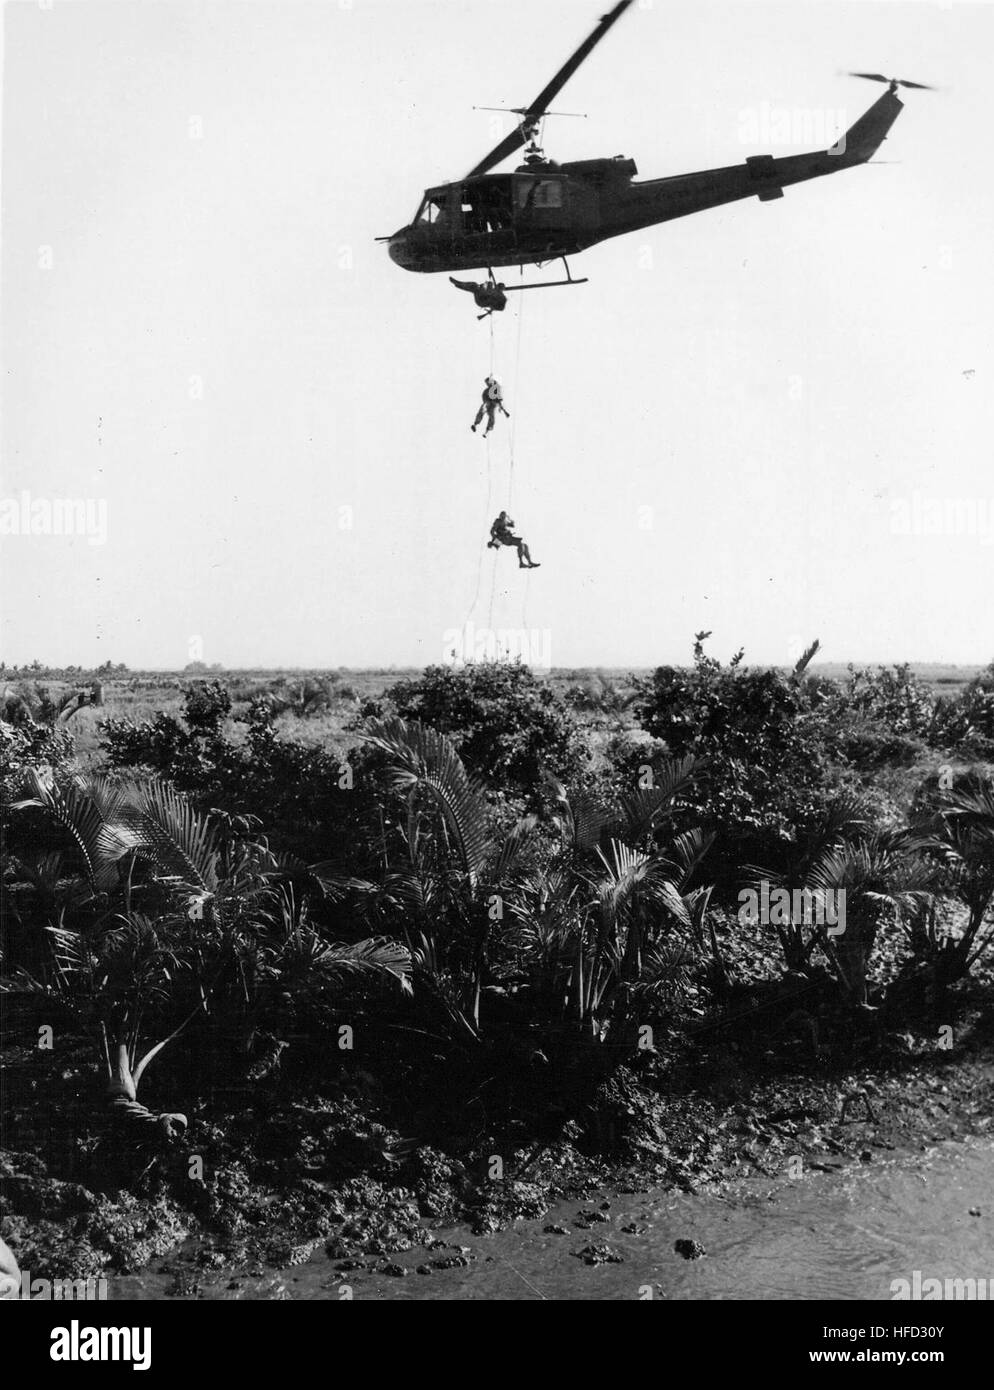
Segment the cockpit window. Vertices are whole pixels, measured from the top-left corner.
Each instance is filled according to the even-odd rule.
[[[563,191],[561,179],[519,179],[517,190],[518,207],[532,209],[558,209],[563,207]]]
[[[538,183],[532,205],[538,208],[562,208],[562,183],[558,180],[543,180]]]
[[[450,195],[446,194],[426,195],[415,221],[418,225],[443,226],[450,217],[449,200]]]

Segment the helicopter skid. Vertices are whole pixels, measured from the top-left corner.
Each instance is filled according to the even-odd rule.
[[[570,277],[566,279],[552,282],[539,282],[531,284],[513,286],[505,284],[504,289],[506,293],[525,290],[565,286],[579,285],[589,283],[589,278],[585,277],[577,279]]]

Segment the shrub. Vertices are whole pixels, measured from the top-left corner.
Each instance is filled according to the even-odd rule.
[[[849,668],[849,679],[823,695],[824,710],[839,732],[839,754],[854,766],[874,770],[887,765],[909,765],[930,749],[961,750],[983,757],[994,737],[994,667],[977,677],[956,697],[935,697],[906,664],[872,671]]]
[[[227,738],[220,725],[231,707],[230,695],[218,684],[192,686],[185,693],[184,722],[161,711],[154,720],[136,724],[128,719],[107,719],[100,728],[107,759],[112,768],[153,771],[167,777],[177,788],[190,793],[199,809],[253,815],[277,848],[289,850],[304,860],[327,860],[349,852],[361,862],[373,836],[375,779],[370,769],[371,755],[364,750],[349,757],[279,737],[275,729],[276,703],[267,696],[257,697],[249,706],[247,739],[238,745]]]
[[[957,698],[950,702],[940,702],[944,707],[944,714],[952,722],[960,740],[981,740],[986,744],[994,743],[994,661],[985,670],[971,681]]]
[[[187,689],[185,699],[185,719],[192,733],[208,736],[218,736],[223,722],[231,712],[232,700],[226,688],[219,682],[197,683]]]
[[[584,759],[579,728],[574,715],[560,695],[520,663],[480,663],[461,668],[430,667],[417,679],[399,682],[387,690],[384,698],[402,719],[426,724],[451,738],[470,772],[486,779],[495,788],[534,799],[547,770],[566,780],[577,772]],[[375,712],[368,702],[363,711]]]
[[[53,841],[42,822],[29,816],[11,817],[10,806],[26,793],[31,772],[49,768],[59,775],[67,775],[74,770],[74,749],[72,737],[65,729],[26,721],[15,726],[5,722],[0,727],[0,826],[5,864],[23,854],[42,853],[52,848]]]
[[[854,727],[845,729],[839,736],[839,752],[855,767],[870,770],[875,770],[885,766],[911,767],[928,756],[928,746],[922,738],[913,734],[896,732],[877,722],[861,722]]]
[[[850,711],[885,727],[893,733],[927,737],[932,733],[935,714],[935,700],[928,687],[919,680],[907,662],[889,668],[881,667],[875,672],[850,666],[844,695],[845,705]]]
[[[774,670],[751,670],[742,666],[741,651],[726,668],[704,653],[703,642],[709,634],[697,634],[693,669],[659,667],[651,678],[639,682],[634,707],[642,727],[654,737],[663,740],[672,756],[695,755],[704,762],[686,811],[690,819],[716,834],[714,854],[724,861],[724,881],[730,868],[743,860],[778,863],[799,821],[812,813],[828,780],[831,743],[827,722],[821,711],[811,709],[799,681]]]

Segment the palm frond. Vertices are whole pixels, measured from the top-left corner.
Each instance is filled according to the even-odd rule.
[[[128,790],[127,815],[129,826],[136,838],[138,854],[149,861],[179,886],[201,895],[213,895],[218,888],[217,868],[221,838],[209,819],[196,811],[187,799],[167,782],[156,780],[132,785]]]
[[[58,780],[50,771],[42,772],[32,767],[27,773],[30,796],[11,805],[12,811],[34,806],[44,809],[73,839],[81,857],[89,880],[99,890],[113,881],[116,863],[137,845],[124,819],[125,791],[99,778],[76,777]]]
[[[641,788],[621,800],[626,838],[636,843],[649,834],[661,817],[671,811],[678,796],[690,783],[698,769],[698,760],[693,756],[689,755],[681,759],[665,761],[654,776],[655,785],[650,788]]]
[[[513,873],[524,851],[530,842],[537,823],[537,817],[530,815],[519,820],[506,837],[502,845],[492,873],[492,879],[495,884],[501,884]]]
[[[815,639],[796,662],[792,672],[792,677],[795,682],[800,681],[812,661],[821,648],[820,639]]]
[[[467,772],[454,746],[449,739],[421,723],[394,719],[371,724],[364,737],[388,756],[388,775],[395,788],[410,798],[419,791],[428,792],[455,838],[463,869],[474,883],[482,871],[488,849],[485,808],[480,788]]]
[[[611,812],[594,797],[581,788],[570,794],[559,779],[550,773],[545,773],[545,783],[557,802],[557,810],[553,818],[566,847],[575,855],[581,856],[598,847],[604,831],[612,826],[615,819]]]
[[[573,843],[576,850],[582,854],[598,847],[603,831],[609,827],[614,819],[610,811],[584,790],[579,790],[570,797],[568,803],[571,815]]]
[[[690,916],[686,902],[674,883],[665,876],[669,867],[663,857],[636,850],[619,841],[612,839],[609,856],[599,849],[598,854],[608,873],[599,886],[599,901],[603,922],[615,924],[638,896],[648,906],[660,908],[683,926],[690,926]]]
[[[985,840],[994,844],[994,782],[989,782],[978,788],[950,793],[940,813],[952,825],[967,826]]]
[[[678,869],[682,886],[688,883],[698,867],[713,846],[716,836],[715,832],[705,834],[699,827],[674,837],[666,852],[666,856]]]
[[[388,975],[397,981],[403,992],[411,994],[412,959],[410,951],[398,942],[383,937],[373,937],[354,943],[329,944],[322,953],[317,963],[324,972],[334,975],[362,972]]]

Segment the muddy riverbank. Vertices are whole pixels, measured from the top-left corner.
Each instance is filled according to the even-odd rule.
[[[748,1199],[766,1212],[764,1190],[779,1193],[769,1208],[771,1233],[823,1201],[819,1178],[843,1184],[824,1191],[861,1191],[866,1177],[950,1141],[985,1140],[994,1117],[994,1047],[985,1013],[964,1011],[952,1046],[940,1035],[888,1034],[859,1065],[843,1070],[832,1056],[818,1060],[725,1047],[675,1058],[654,1054],[613,1071],[545,1139],[519,1125],[460,1149],[415,1140],[387,1122],[387,1105],[373,1078],[340,1065],[309,1080],[266,1078],[236,1105],[215,1092],[178,1145],[120,1151],[87,1098],[100,1088],[96,1068],[65,1040],[62,1053],[39,1060],[38,1050],[12,1045],[5,1049],[8,1150],[2,1156],[5,1237],[34,1277],[107,1276],[120,1292],[159,1297],[331,1297],[346,1282],[379,1297],[512,1297],[510,1279],[516,1252],[564,1298],[566,1287],[628,1289],[608,1296],[631,1297],[632,1270],[657,1268],[657,1246],[685,1239],[714,1247],[726,1213]],[[666,1296],[691,1297],[691,1287],[724,1289],[723,1276],[683,1271],[684,1260],[667,1248],[663,1273],[638,1278],[660,1283]],[[512,1227],[529,1235],[502,1235],[488,1262],[480,1238]],[[582,1270],[614,1268],[613,1253],[625,1262],[592,1285]],[[862,1277],[839,1259],[838,1276],[857,1288]],[[766,1239],[750,1224],[741,1238],[761,1250]],[[747,1296],[715,1291],[701,1297]]]
[[[872,1159],[828,1174],[812,1169],[771,1181],[757,1176],[728,1180],[696,1194],[656,1188],[639,1191],[605,1188],[587,1193],[584,1202],[556,1203],[543,1218],[517,1222],[504,1231],[481,1237],[463,1226],[439,1229],[437,1251],[413,1250],[396,1254],[388,1264],[348,1270],[318,1249],[300,1265],[257,1273],[204,1270],[194,1244],[169,1263],[109,1282],[110,1299],[303,1300],[353,1299],[370,1301],[471,1300],[896,1300],[936,1289],[927,1280],[940,1280],[945,1297],[994,1297],[994,1140],[946,1141],[919,1154],[875,1152]]]

